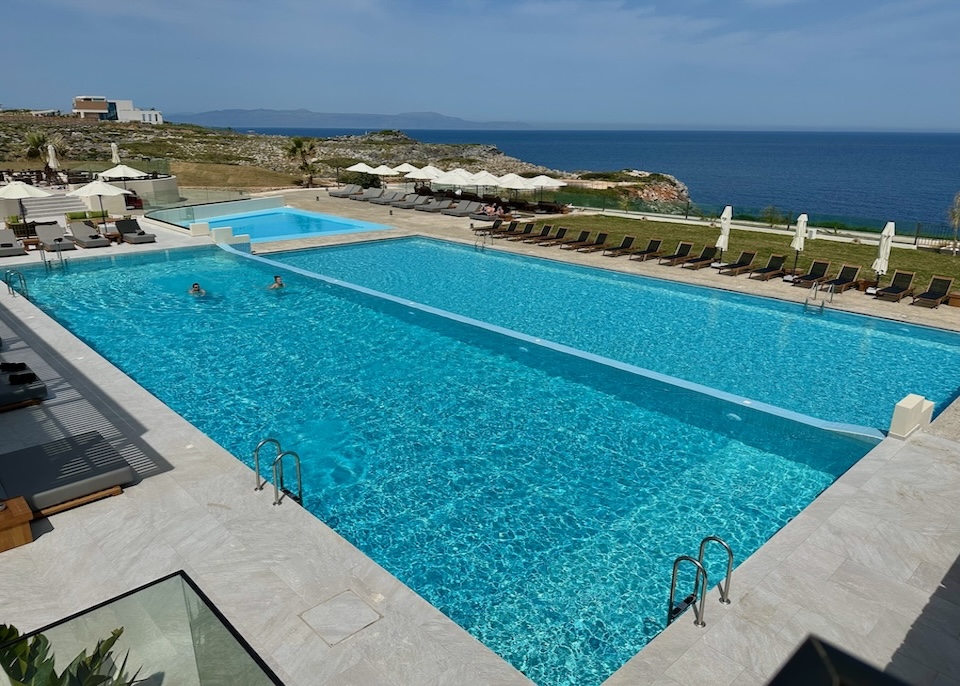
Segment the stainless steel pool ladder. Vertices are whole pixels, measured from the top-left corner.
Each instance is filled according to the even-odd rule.
[[[734,556],[731,548],[724,540],[717,536],[712,535],[704,538],[701,542],[697,559],[684,555],[680,556],[674,561],[668,606],[667,626],[671,623],[691,606],[694,610],[696,626],[701,627],[705,626],[704,615],[704,605],[706,594],[708,590],[708,578],[703,562],[707,545],[711,542],[717,543],[723,547],[727,554],[727,572],[723,583],[719,587],[721,604],[730,604],[729,595],[730,585],[734,563]],[[679,602],[675,602],[675,595],[678,573],[682,562],[688,562],[694,565],[696,569],[695,582],[693,592]]]
[[[68,261],[63,256],[61,247],[64,239],[62,238],[56,238],[55,241],[57,260],[61,269],[65,271]],[[46,254],[47,252],[43,245],[40,245],[38,250],[46,270],[51,270],[56,266],[51,259],[49,261]]]
[[[8,293],[16,298],[17,290],[16,286],[19,286],[21,295],[24,297],[28,297],[28,293],[26,280],[23,274],[16,270],[7,270],[4,275],[4,281],[6,284],[8,289]]]
[[[296,452],[283,450],[278,440],[270,437],[259,442],[254,451],[255,485],[255,490],[260,491],[267,482],[265,479],[261,481],[259,465],[259,452],[266,445],[274,445],[276,454],[272,462],[272,469],[274,489],[274,505],[281,504],[283,497],[289,495],[297,504],[302,504],[302,483],[300,457]],[[295,494],[286,488],[284,482],[283,461],[285,457],[293,457],[296,469],[297,485],[297,493]]]

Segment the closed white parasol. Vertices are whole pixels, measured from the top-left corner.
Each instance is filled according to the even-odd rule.
[[[878,248],[878,255],[872,265],[872,269],[876,272],[878,284],[879,278],[887,273],[889,266],[889,260],[893,239],[895,235],[895,222],[887,222],[883,230],[880,235],[880,240]]]
[[[720,257],[722,262],[722,255],[723,251],[728,249],[729,243],[729,236],[731,228],[732,214],[732,206],[726,206],[720,216],[720,234],[716,242],[716,246],[720,251]]]

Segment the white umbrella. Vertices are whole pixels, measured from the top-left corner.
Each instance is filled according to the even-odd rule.
[[[370,173],[380,176],[394,176],[399,175],[399,172],[385,165],[380,165],[373,169],[372,169]]]
[[[56,150],[53,144],[48,144],[47,149],[47,164],[51,169],[55,171],[59,169],[59,165],[56,153]]]
[[[347,168],[346,171],[354,172],[358,172],[370,174],[373,173],[373,168],[362,161]]]
[[[54,194],[47,191],[25,183],[21,181],[13,181],[0,188],[0,199],[12,199],[21,200],[26,198],[39,197],[48,197]],[[26,222],[25,213],[22,203],[18,203],[21,211],[21,216],[24,222]]]
[[[793,240],[790,247],[795,250],[795,261],[793,269],[795,274],[799,253],[804,250],[805,242],[807,235],[807,231],[808,215],[804,213],[797,218],[797,223]]]
[[[112,197],[132,193],[131,191],[115,186],[108,184],[98,179],[65,194],[68,196],[77,197],[91,197],[98,196],[101,213],[105,216],[102,199],[105,196]]]
[[[482,170],[474,174],[473,174],[471,178],[473,185],[482,186],[497,186],[500,181],[498,177],[486,170]]]
[[[424,167],[424,168],[405,174],[405,178],[416,180],[432,180],[444,173],[437,170]]]
[[[135,169],[126,165],[121,164],[106,170],[96,175],[102,179],[132,179],[149,177],[148,173]]]
[[[720,257],[722,262],[722,252],[728,248],[732,217],[732,206],[726,206],[720,216],[720,225],[721,229],[720,234],[715,243],[720,252]]]
[[[530,184],[529,180],[522,177],[514,173],[509,173],[500,177],[498,184],[499,187],[512,190],[532,190],[536,187]]]
[[[418,171],[419,168],[409,163],[403,163],[397,166],[392,169],[398,173],[405,174],[409,172]]]
[[[533,186],[541,188],[556,188],[566,186],[566,182],[544,175],[539,175],[528,180]]]
[[[895,233],[895,222],[887,222],[883,230],[880,235],[880,240],[878,250],[878,256],[872,264],[872,269],[876,272],[878,285],[880,276],[886,275],[889,265],[889,258]]]
[[[111,150],[111,159],[113,164],[117,165],[121,164],[121,160],[119,154],[118,146],[115,142],[110,144]]]
[[[439,176],[433,179],[434,183],[441,185],[464,186],[475,185],[473,179],[473,175],[462,169],[454,169]]]

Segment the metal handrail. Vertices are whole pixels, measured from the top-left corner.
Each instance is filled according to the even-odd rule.
[[[723,584],[719,586],[720,594],[720,602],[723,604],[730,604],[729,595],[729,591],[734,563],[734,555],[731,547],[721,538],[715,535],[711,535],[704,538],[701,542],[699,551],[698,560],[702,566],[706,547],[708,543],[715,542],[719,544],[726,550],[728,559],[726,576]]]
[[[255,473],[255,490],[260,491],[266,483],[266,478],[261,482],[259,467],[259,451],[264,445],[271,444],[275,445],[276,449],[276,453],[278,457],[283,453],[282,448],[278,440],[272,437],[268,437],[260,441],[256,447],[253,454]]]
[[[708,586],[707,573],[701,562],[691,556],[681,555],[674,561],[668,608],[667,625],[669,625],[687,609],[692,606],[695,616],[695,626],[704,627],[705,623],[703,619],[705,594]],[[689,562],[696,566],[696,573],[694,591],[679,604],[675,606],[674,602],[678,571],[681,562]],[[701,575],[703,580],[702,587],[700,581]],[[699,608],[697,602],[699,596]]]
[[[8,294],[16,297],[16,290],[14,287],[14,276],[19,283],[22,295],[28,298],[28,291],[25,276],[20,272],[16,270],[7,270],[4,275],[4,281],[8,288]]]
[[[275,499],[273,505],[279,505],[282,500],[282,495],[290,494],[298,504],[302,503],[302,489],[301,468],[299,455],[292,451],[286,451],[279,454],[273,463],[273,476]],[[287,456],[294,457],[296,469],[298,491],[296,497],[284,488],[283,479],[283,464],[282,459]]]

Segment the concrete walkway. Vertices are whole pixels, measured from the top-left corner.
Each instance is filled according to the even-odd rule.
[[[0,452],[8,452],[93,426],[120,448],[144,478],[124,494],[33,523],[37,541],[0,555],[0,589],[5,621],[30,630],[177,569],[185,569],[287,684],[528,684],[521,675],[312,516],[290,502],[273,508],[269,491],[254,493],[251,471],[24,299],[0,296],[0,331],[5,353],[36,365],[53,390],[53,397],[37,407],[0,414]],[[960,537],[955,503],[960,489],[960,413],[955,402],[930,428],[905,441],[885,440],[735,571],[730,607],[708,599],[705,629],[696,628],[688,612],[609,679],[608,684],[762,684],[808,633],[816,633],[877,666],[917,684],[960,685]],[[330,198],[321,190],[288,194],[291,205],[395,226],[381,236],[427,235],[474,244],[469,221]],[[487,247],[799,301],[810,293],[780,282],[763,283],[686,270],[491,240]],[[877,301],[849,291],[827,306],[960,331],[960,308],[927,309]],[[257,252],[376,238],[382,234],[355,234],[256,246]],[[157,249],[195,243],[181,233],[159,229]],[[151,246],[114,246],[90,256],[145,249]]]

